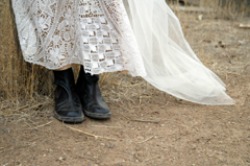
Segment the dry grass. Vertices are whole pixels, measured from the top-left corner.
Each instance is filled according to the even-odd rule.
[[[216,11],[215,13],[217,17],[227,19],[236,19],[240,17],[250,16],[250,0],[240,0],[242,1],[234,0],[201,0],[201,6],[207,6],[212,8]]]
[[[183,1],[188,5],[193,5],[202,7],[207,8],[213,9],[213,16],[217,18],[230,19],[236,19],[240,17],[250,16],[250,0],[207,0],[181,0]],[[179,0],[165,0],[168,1],[169,3],[178,4],[177,1]]]

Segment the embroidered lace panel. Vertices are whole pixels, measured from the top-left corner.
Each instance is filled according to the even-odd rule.
[[[44,66],[50,69],[57,69],[69,64],[80,64],[84,65],[86,71],[94,74],[98,74],[104,72],[123,70],[125,69],[130,70],[133,75],[141,75],[136,70],[142,70],[144,73],[142,62],[138,62],[137,58],[131,59],[131,56],[139,53],[136,48],[135,40],[127,18],[125,9],[121,0],[35,0],[30,1],[24,0],[12,0],[19,37],[21,47],[26,61]],[[134,61],[141,64],[138,66],[133,65]],[[128,36],[123,34],[129,33]],[[138,61],[141,61],[140,56]],[[134,53],[130,53],[134,50]]]

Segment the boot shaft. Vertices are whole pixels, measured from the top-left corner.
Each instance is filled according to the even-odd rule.
[[[70,85],[70,87],[74,86],[75,82],[73,70],[74,69],[70,68],[69,69],[58,71],[60,70],[55,70],[53,71],[54,75],[54,82],[56,85],[63,84],[61,83],[65,84]]]
[[[97,84],[99,80],[99,75],[91,75],[90,73],[86,73],[83,66],[81,66],[81,67],[78,78],[77,82],[79,82],[89,84]]]
[[[101,94],[101,92],[98,84],[99,78],[99,76],[97,75],[92,75],[88,73],[85,72],[83,67],[82,66],[77,80],[76,86],[77,88],[78,97],[79,95],[84,111],[84,113],[89,117],[96,119],[106,119],[110,118],[111,114],[108,107]]]
[[[74,78],[74,74],[72,68],[69,69],[61,71],[53,71],[54,75],[54,82],[56,86],[54,97],[55,103],[55,108],[54,115],[56,119],[67,122],[82,122],[84,119],[84,115],[83,115],[81,103],[76,91],[76,87]]]

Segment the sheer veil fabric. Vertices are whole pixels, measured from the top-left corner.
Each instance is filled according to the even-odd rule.
[[[218,76],[202,64],[195,54],[186,40],[184,36],[178,19],[169,7],[164,0],[124,0],[124,2],[137,43],[141,55],[143,60],[146,72],[146,76],[143,76],[144,79],[157,88],[178,98],[196,103],[208,105],[230,105],[235,103],[226,93],[225,85]]]

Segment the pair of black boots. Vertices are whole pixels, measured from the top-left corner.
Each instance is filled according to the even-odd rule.
[[[100,89],[98,83],[99,79],[99,75],[92,75],[85,72],[83,67],[81,67],[79,75],[76,84],[75,81],[74,76],[72,68],[66,70],[58,71],[54,71],[54,77],[56,86],[54,99],[55,101],[55,106],[54,117],[59,120],[68,123],[81,123],[84,119],[84,115],[91,118],[96,119],[107,119],[111,117],[111,113],[101,94]]]

